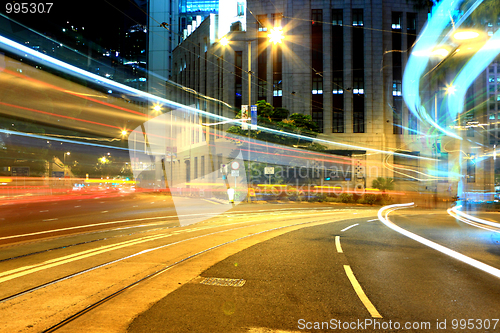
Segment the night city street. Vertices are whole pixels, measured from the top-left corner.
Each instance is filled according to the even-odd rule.
[[[115,333],[170,332],[500,332],[500,164],[497,160],[500,130],[500,0],[289,1],[270,0],[90,0],[77,7],[69,1],[48,2],[5,2],[0,7],[0,333],[22,332]]]

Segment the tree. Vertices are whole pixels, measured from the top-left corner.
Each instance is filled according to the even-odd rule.
[[[489,23],[495,24],[498,22],[498,18],[500,14],[500,7],[497,0],[485,0],[471,13],[466,23],[473,26],[478,26],[484,29],[485,26]],[[468,3],[463,3],[461,10],[467,10],[466,5],[467,7]]]
[[[316,151],[323,151],[327,148],[317,143],[313,143],[313,139],[318,135],[318,127],[312,120],[311,116],[295,113],[289,116],[289,110],[280,107],[274,108],[271,104],[261,100],[256,103],[258,115],[257,120],[258,125],[276,130],[284,133],[278,133],[269,131],[261,130],[243,130],[240,125],[233,126],[228,129],[226,133],[236,134],[238,138],[246,138],[249,134],[251,138],[266,142],[287,146],[298,147]],[[251,150],[262,150],[266,155],[268,159],[268,163],[263,163],[255,162],[250,165],[246,162],[246,168],[250,168],[250,176],[252,180],[260,183],[269,181],[269,177],[263,174],[265,166],[282,166],[281,157],[282,154],[290,154],[286,151],[278,146],[257,145]],[[287,181],[286,176],[278,172],[272,178],[273,184],[281,184]],[[283,135],[287,132],[309,137],[310,139],[289,135]],[[241,118],[241,110],[236,116],[237,120]],[[238,153],[236,150],[233,152],[235,157]],[[240,143],[244,147],[247,143]]]
[[[317,151],[321,151],[326,149],[325,147],[316,143],[312,143],[312,139],[318,135],[318,126],[312,120],[311,116],[297,113],[291,114],[288,120],[289,110],[281,107],[275,108],[264,100],[261,100],[256,103],[257,107],[257,123],[262,126],[285,132],[298,134],[310,137],[311,139],[298,138],[266,131],[253,131],[243,130],[240,125],[232,126],[226,132],[246,137],[249,133],[251,138],[257,139],[263,141],[292,146],[300,146],[304,148]],[[241,111],[236,115],[236,119],[241,119]]]
[[[394,187],[394,183],[392,178],[389,178],[379,177],[372,181],[372,187],[380,190],[381,191],[392,190]]]
[[[290,120],[292,120],[295,125],[297,129],[310,134],[313,133],[318,133],[319,129],[316,123],[312,121],[312,117],[310,115],[306,115],[295,113],[290,116]]]

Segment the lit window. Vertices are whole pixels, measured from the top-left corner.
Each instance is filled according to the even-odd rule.
[[[314,77],[312,83],[312,94],[323,94],[323,82],[321,77]]]
[[[240,16],[244,16],[244,3],[242,2],[238,2],[237,5],[237,15]]]
[[[392,29],[395,30],[401,30],[401,23],[402,13],[398,12],[393,12],[392,15]]]
[[[273,83],[273,96],[276,97],[281,97],[282,95],[282,80],[274,80]]]
[[[393,96],[401,96],[402,94],[402,87],[401,82],[400,80],[397,80],[393,81]]]
[[[342,26],[343,24],[343,10],[341,9],[333,9],[332,16],[332,25],[335,26]]]
[[[363,9],[353,9],[352,14],[352,18],[353,22],[352,25],[355,26],[362,26],[364,25],[363,20]]]
[[[353,94],[364,94],[364,83],[362,78],[354,78],[353,83]]]
[[[267,31],[267,23],[268,25],[267,19],[267,15],[259,15],[257,16],[258,24],[258,31]]]

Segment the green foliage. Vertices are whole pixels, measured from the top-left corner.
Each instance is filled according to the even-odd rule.
[[[393,203],[393,198],[386,194],[384,194],[379,197],[381,197],[380,199],[380,203],[383,205],[388,205]]]
[[[382,191],[391,190],[393,190],[394,186],[394,183],[392,178],[389,178],[379,177],[372,181],[372,187],[378,189]]]
[[[257,105],[257,115],[263,118],[267,118],[270,122],[273,118],[276,118],[276,115],[274,113],[274,109],[272,105],[263,100],[259,100],[261,101],[257,101],[256,105]]]
[[[284,119],[288,118],[289,114],[290,114],[289,110],[286,109],[281,107],[278,107],[274,109],[272,116],[270,120],[274,122],[278,122],[283,120]]]
[[[317,136],[318,127],[312,120],[311,116],[293,113],[288,120],[289,112],[287,109],[279,107],[275,108],[269,103],[263,100],[256,102],[258,115],[257,121],[260,126],[271,128],[284,132],[301,134],[313,138]],[[229,128],[226,132],[243,138],[250,137],[257,140],[274,143],[286,146],[293,146],[315,151],[325,151],[326,147],[317,143],[313,143],[311,139],[305,139],[288,136],[282,134],[259,130],[243,130],[240,124]],[[269,182],[269,176],[264,175],[264,168],[268,166],[281,166],[279,153],[280,155],[286,152],[280,149],[274,149],[274,155],[269,156],[269,163],[259,163],[255,162],[251,163],[250,174],[252,182],[263,183]],[[271,177],[273,184],[282,184],[286,182],[286,177],[278,172]],[[236,119],[241,119],[241,111],[236,115]],[[240,143],[241,146],[246,145],[246,143]],[[247,162],[246,168],[250,167]]]
[[[497,0],[485,0],[473,11],[467,20],[468,25],[475,26],[479,26],[483,29],[486,24],[489,23],[496,24],[497,21],[500,14],[500,8],[499,4]],[[466,2],[461,6],[466,6],[469,4]]]
[[[289,110],[279,107],[275,108],[264,100],[256,102],[258,117],[257,121],[259,125],[279,130],[285,132],[300,134],[313,138],[317,136],[319,128],[313,120],[310,115],[304,115],[296,113],[292,114],[288,120]],[[297,138],[264,131],[250,131],[250,137],[258,140],[291,146],[300,146],[307,149],[318,151],[322,151],[327,148],[317,143],[312,143],[311,140]],[[229,127],[227,132],[241,136],[248,136],[248,130],[243,130],[240,125]],[[241,119],[241,111],[236,115],[236,119]]]
[[[360,203],[373,205],[377,200],[377,195],[373,194],[365,194],[361,200],[359,200]]]
[[[350,203],[354,202],[353,196],[351,194],[345,193],[341,193],[338,198],[340,202],[345,203]]]
[[[327,200],[327,196],[323,194],[319,195],[317,195],[313,197],[312,197],[307,201],[312,202],[326,202]]]
[[[312,121],[312,117],[309,115],[305,115],[297,113],[295,113],[290,116],[290,120],[293,121],[294,124],[297,129],[307,133],[314,134],[318,134],[316,133],[320,130],[319,129],[316,123]]]

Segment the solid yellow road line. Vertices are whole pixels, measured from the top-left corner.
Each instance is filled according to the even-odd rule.
[[[161,235],[149,236],[138,239],[100,247],[96,249],[92,249],[46,261],[42,263],[23,267],[0,273],[0,283],[39,271],[49,268],[72,262],[78,260],[115,250],[133,245],[141,244],[142,243],[155,240],[172,236],[172,234],[168,234],[166,235]]]
[[[358,296],[369,312],[373,319],[374,318],[382,318],[382,317],[368,298],[364,292],[361,286],[354,275],[352,270],[349,265],[344,265],[344,268],[347,275],[354,289]]]
[[[340,236],[335,236],[335,242],[336,248],[338,253],[343,253],[343,251],[341,247],[340,240]]]

